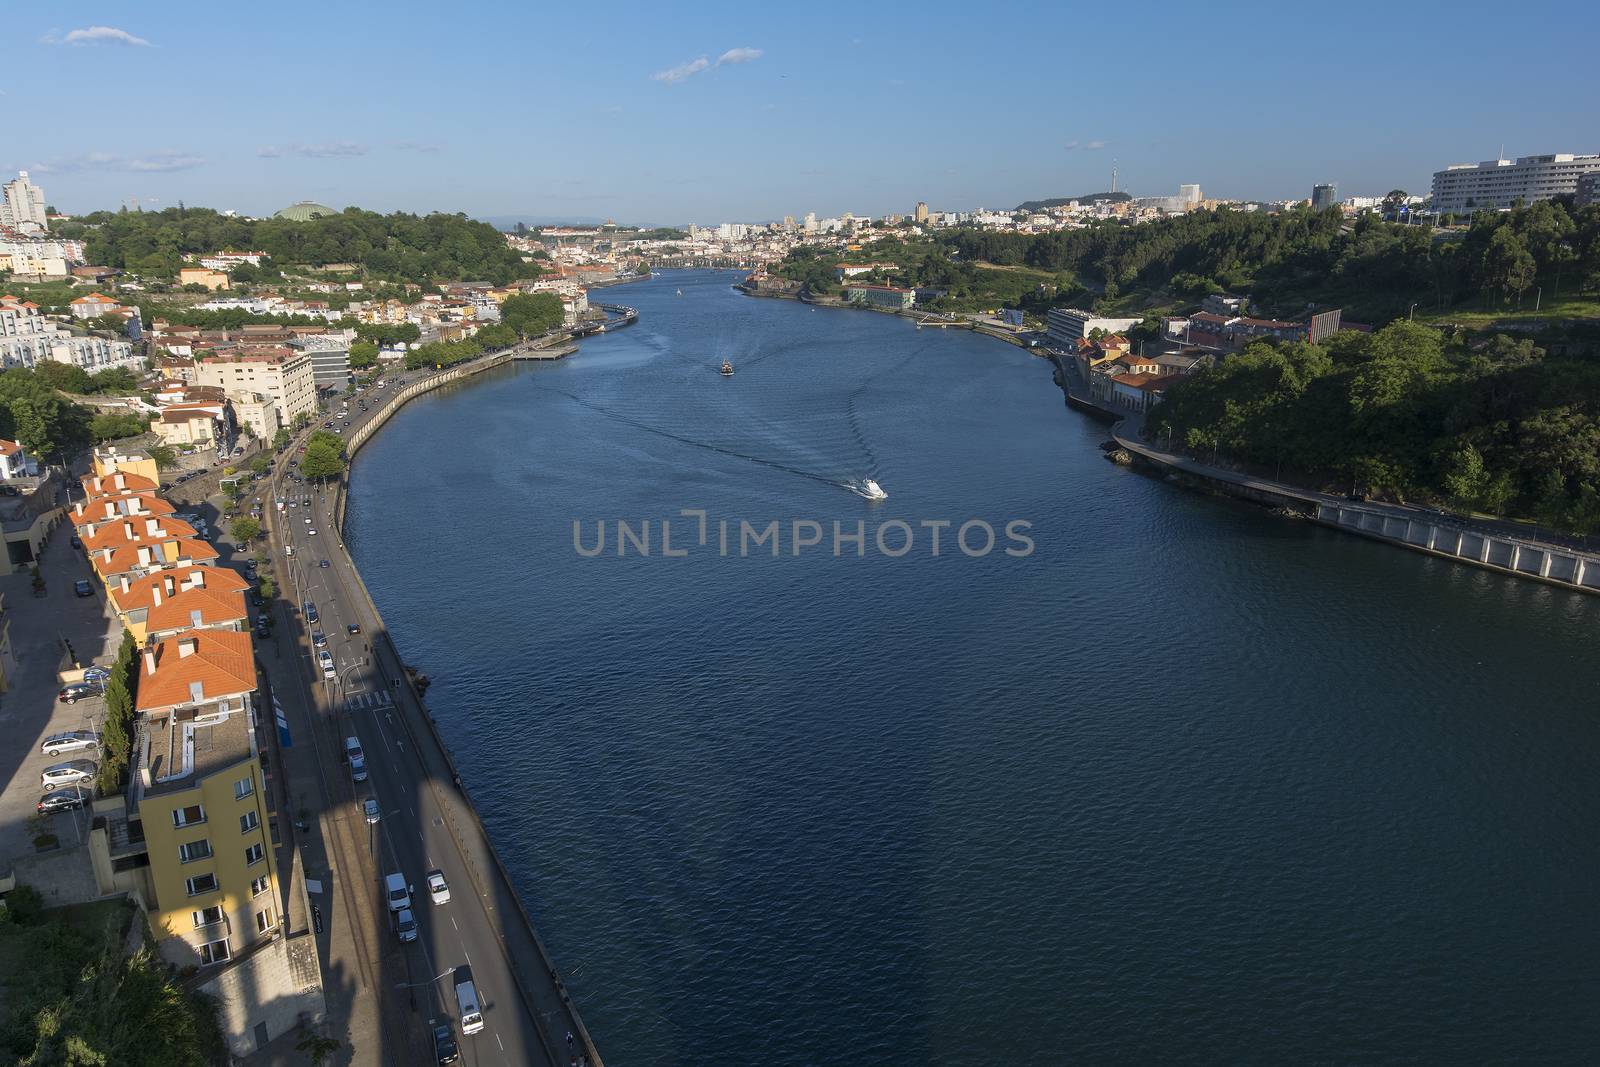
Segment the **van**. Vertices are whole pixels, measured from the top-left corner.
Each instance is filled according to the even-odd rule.
[[[350,766],[351,775],[354,782],[362,782],[367,780],[367,771],[364,759],[364,754],[359,739],[354,736],[349,736],[345,739],[344,748],[345,756]]]
[[[388,874],[385,881],[386,895],[389,911],[396,912],[404,910],[409,911],[411,904],[410,891],[403,874],[399,873]]]
[[[471,1034],[481,1031],[484,1025],[477,993],[474,985],[470,967],[464,965],[454,968],[454,982],[460,1015],[461,1026],[463,1034]]]

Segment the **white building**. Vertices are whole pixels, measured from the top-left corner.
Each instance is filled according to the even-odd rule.
[[[42,189],[30,182],[26,171],[20,171],[17,178],[0,187],[0,225],[9,226],[23,233],[41,233],[49,230],[45,198]]]
[[[1047,314],[1047,332],[1051,340],[1059,344],[1072,344],[1097,329],[1110,333],[1118,333],[1138,325],[1142,320],[1138,318],[1111,318],[1097,316],[1092,312],[1075,309],[1052,308]]]
[[[1499,159],[1472,164],[1454,164],[1434,174],[1432,186],[1432,208],[1435,213],[1465,214],[1477,210],[1510,209],[1518,199],[1526,204],[1560,195],[1575,195],[1580,177],[1600,171],[1600,154],[1576,155],[1569,153],[1518,157],[1515,161]]]
[[[0,370],[18,367],[31,369],[39,363],[48,360],[76,365],[89,373],[116,367],[138,369],[143,363],[130,342],[87,335],[79,335],[45,318],[34,304],[8,296],[0,297]]]
[[[36,476],[39,470],[37,463],[29,457],[18,442],[0,439],[0,481],[4,481]]]
[[[263,252],[217,252],[200,258],[200,264],[208,268],[226,273],[244,264],[259,268],[261,259],[267,255]]]

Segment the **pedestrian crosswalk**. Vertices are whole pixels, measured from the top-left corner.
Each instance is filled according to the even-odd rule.
[[[391,694],[385,691],[370,691],[352,695],[347,701],[347,710],[353,712],[362,710],[389,707],[393,705],[393,700]]]

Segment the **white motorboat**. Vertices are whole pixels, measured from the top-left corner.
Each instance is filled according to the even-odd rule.
[[[881,500],[886,499],[888,494],[878,484],[874,479],[865,479],[863,483],[861,492],[863,496],[870,500]]]

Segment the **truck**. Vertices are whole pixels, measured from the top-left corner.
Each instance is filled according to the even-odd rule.
[[[481,1031],[484,1026],[478,995],[474,985],[472,974],[469,966],[463,965],[455,968],[453,978],[460,1016],[460,1021],[463,1034],[471,1034]]]

